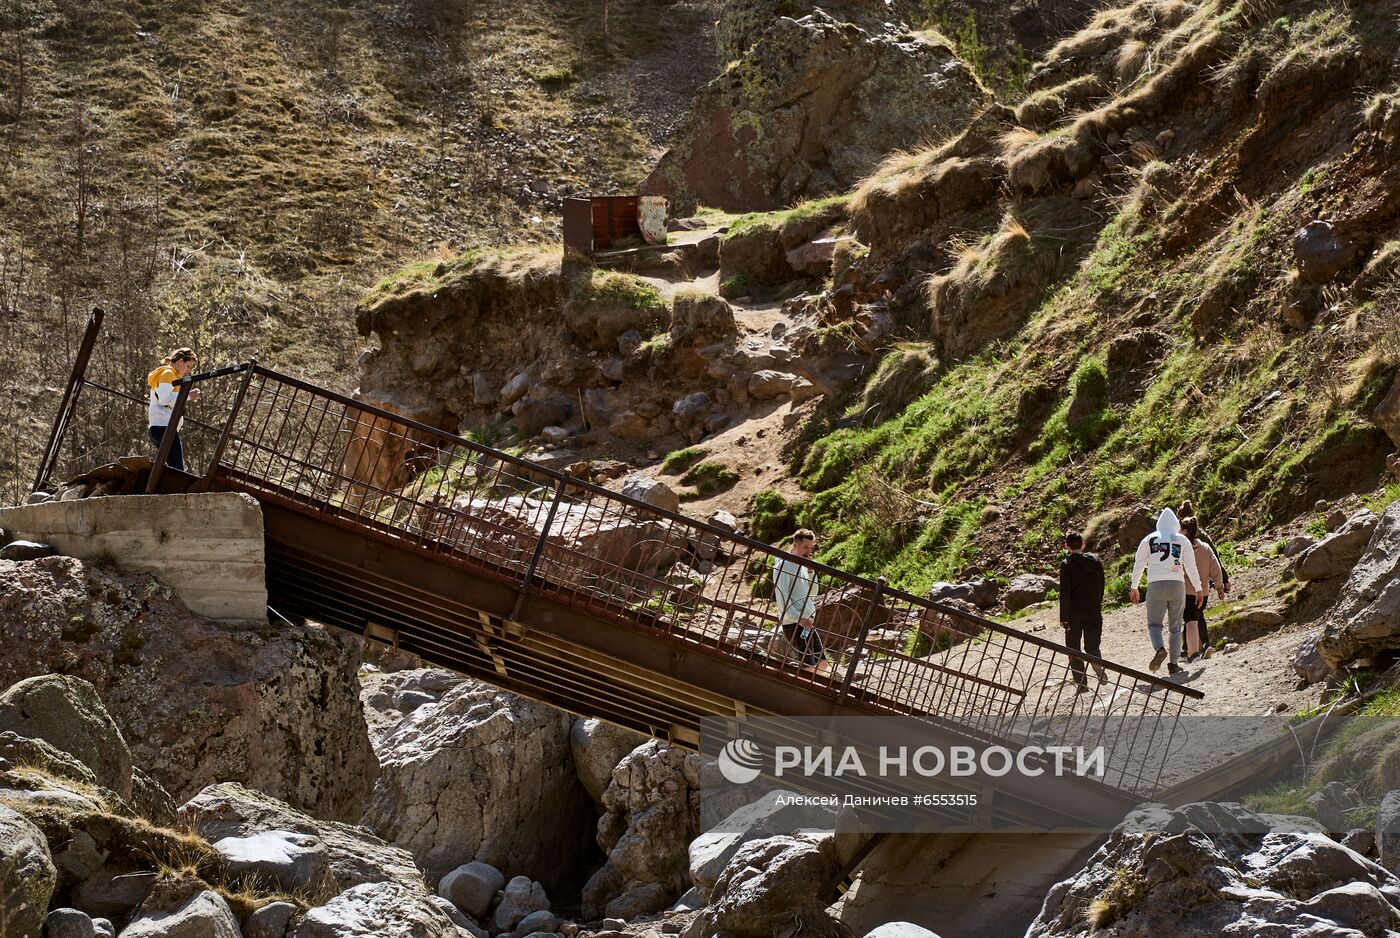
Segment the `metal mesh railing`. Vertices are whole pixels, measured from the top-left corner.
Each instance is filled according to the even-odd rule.
[[[1200,693],[1147,674],[1080,654],[1033,635],[801,558],[258,366],[251,366],[240,400],[241,373],[199,382],[207,389],[189,422],[189,470],[282,504],[396,538],[425,554],[551,597],[562,604],[739,661],[871,712],[914,715],[935,720],[973,739],[1104,748],[1108,785],[1143,795],[1157,790],[1163,766],[1177,744],[1178,720]],[[130,399],[85,388],[82,402],[102,427],[77,433],[74,452],[110,453],[143,427],[101,409]],[[773,570],[782,563],[820,583],[810,640],[784,621],[773,588]],[[1081,674],[1090,692],[1077,692]]]

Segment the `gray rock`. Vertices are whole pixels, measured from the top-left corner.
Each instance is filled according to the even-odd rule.
[[[1085,934],[1085,911],[1094,903],[1097,928],[1124,935],[1161,934],[1165,922],[1174,938],[1307,934],[1330,935],[1383,934],[1400,916],[1384,897],[1400,888],[1400,880],[1373,862],[1317,831],[1289,830],[1259,814],[1251,825],[1232,827],[1252,814],[1236,805],[1195,804],[1177,810],[1151,805],[1114,831],[1081,872],[1051,888],[1027,938],[1068,938]],[[1112,902],[1115,882],[1130,884],[1132,902]],[[1189,908],[1182,908],[1182,896],[1193,895]]]
[[[53,493],[42,491],[38,491],[29,495],[24,504],[29,505],[42,504],[54,500]]]
[[[93,772],[99,784],[126,799],[132,792],[132,757],[120,730],[91,684],[80,678],[63,675],[43,675],[22,680],[0,694],[0,731],[12,731],[21,736],[40,739],[78,759]]]
[[[244,938],[285,938],[291,918],[296,911],[296,906],[290,902],[276,901],[262,906],[250,914],[244,926]]]
[[[754,372],[750,377],[746,386],[747,394],[758,400],[770,400],[786,395],[798,396],[797,392],[805,385],[810,386],[810,382],[794,374],[765,369]]]
[[[513,934],[519,938],[536,934],[552,934],[558,925],[558,921],[554,914],[546,908],[529,913],[514,927]]]
[[[238,923],[227,903],[219,894],[209,890],[200,890],[182,899],[173,899],[168,906],[163,902],[148,902],[153,908],[146,908],[121,931],[122,938],[242,938]]]
[[[93,920],[84,912],[71,908],[59,908],[50,912],[44,920],[44,938],[96,938],[96,930]]]
[[[382,837],[411,852],[431,883],[470,860],[526,871],[550,886],[565,882],[583,861],[584,845],[576,839],[561,838],[560,832],[585,830],[592,813],[592,802],[574,770],[570,748],[571,717],[563,712],[475,682],[466,682],[450,690],[435,706],[422,708],[402,720],[380,747],[381,772],[363,822]]]
[[[53,853],[53,861],[58,871],[71,881],[78,882],[86,880],[99,870],[109,857],[109,852],[98,845],[96,841],[87,831],[75,826],[68,839],[59,850]]]
[[[486,406],[497,402],[498,396],[487,375],[479,372],[473,375],[473,402],[479,405]]]
[[[1348,829],[1346,814],[1362,805],[1362,798],[1356,790],[1340,782],[1333,781],[1326,784],[1322,789],[1307,800],[1308,808],[1329,831],[1340,832]]]
[[[644,735],[598,719],[584,718],[575,721],[570,731],[570,748],[579,779],[598,807],[602,808],[604,794],[611,783],[614,770],[629,753],[648,740]]]
[[[776,836],[745,843],[733,856],[716,883],[709,904],[697,921],[704,934],[725,933],[741,938],[768,938],[784,927],[799,927],[803,935],[832,936],[840,934],[840,929],[827,913],[823,888],[838,872],[835,851],[830,839],[817,843],[799,836]]]
[[[1362,554],[1379,520],[1371,511],[1363,509],[1349,518],[1341,528],[1323,538],[1297,556],[1291,569],[1297,579],[1305,581],[1331,578],[1348,574]]]
[[[132,871],[126,863],[105,864],[91,875],[74,886],[70,894],[71,904],[94,916],[101,916],[124,921],[145,901],[151,891],[155,876],[154,872],[144,873]]]
[[[699,756],[650,739],[626,756],[617,766],[603,798],[604,815],[597,824],[597,845],[608,855],[605,863],[586,883],[583,892],[583,912],[588,919],[606,915],[635,920],[661,911],[673,903],[689,884],[687,846],[698,831],[697,803],[700,780]]]
[[[572,433],[564,427],[556,426],[546,426],[539,432],[547,443],[558,444],[569,438]]]
[[[1290,245],[1299,269],[1305,279],[1312,283],[1326,283],[1335,277],[1351,260],[1353,251],[1338,238],[1332,226],[1327,222],[1315,219],[1293,233]]]
[[[1400,647],[1400,501],[1389,506],[1375,525],[1371,537],[1357,559],[1334,607],[1323,616],[1326,624],[1318,646],[1322,657],[1335,669],[1357,659],[1370,657]],[[1345,529],[1333,538],[1343,536]]]
[[[755,801],[739,808],[692,841],[688,848],[689,877],[704,898],[708,898],[720,877],[740,848],[746,843],[776,835],[799,831],[836,830],[838,813],[834,809],[791,804],[781,805],[779,800],[793,793],[775,789]]]
[[[116,938],[116,931],[115,927],[111,921],[105,918],[94,918],[93,921],[96,938]],[[251,936],[245,936],[245,938],[251,938]]]
[[[530,380],[528,374],[520,373],[511,378],[501,389],[498,396],[500,403],[504,406],[511,406],[526,394],[530,387]]]
[[[706,421],[712,402],[709,393],[700,390],[676,401],[672,408],[672,417],[677,429],[692,443],[699,442],[706,432]]]
[[[328,852],[324,843],[315,835],[284,830],[273,830],[242,836],[227,837],[213,842],[212,846],[224,859],[227,868],[232,874],[252,876],[274,883],[287,892],[313,893],[329,881]]]
[[[269,831],[291,831],[316,837],[325,844],[330,871],[335,887],[342,890],[358,884],[392,881],[426,897],[422,874],[407,851],[387,844],[361,826],[314,819],[269,796],[232,783],[209,786],[180,808],[180,818],[208,841],[213,842],[229,837],[244,837]]]
[[[1044,600],[1050,590],[1057,588],[1059,582],[1055,577],[1033,574],[1023,574],[1013,578],[1001,597],[1003,603],[1008,611],[1014,612]]]
[[[1298,555],[1316,543],[1316,538],[1309,535],[1297,535],[1290,538],[1284,547],[1283,554],[1284,558],[1292,558]]]
[[[623,495],[671,512],[678,512],[680,505],[678,494],[664,483],[645,474],[639,473],[630,476],[625,480],[621,491]]]
[[[1294,652],[1290,664],[1301,679],[1310,685],[1323,680],[1332,672],[1332,668],[1323,657],[1319,649],[1322,633],[1316,632],[1304,638]]]
[[[31,561],[56,555],[56,550],[50,545],[24,540],[17,540],[0,547],[0,560],[19,561]]]
[[[1386,793],[1382,798],[1377,820],[1376,845],[1380,864],[1393,872],[1400,869],[1400,790],[1393,790]]]
[[[549,908],[549,902],[544,887],[524,876],[516,876],[506,884],[492,918],[491,923],[493,933],[510,932],[531,913]]]
[[[489,911],[497,893],[505,886],[506,878],[499,870],[489,864],[478,861],[472,861],[455,869],[441,879],[438,889],[438,896],[448,900],[463,913],[478,920],[484,919]]]
[[[923,927],[907,922],[891,922],[879,926],[867,933],[863,938],[940,938],[937,934]]]
[[[1342,845],[1365,857],[1374,858],[1377,854],[1377,846],[1375,833],[1370,830],[1354,829],[1346,832],[1341,841]]]
[[[346,890],[322,906],[309,910],[293,931],[293,938],[460,938],[462,932],[425,893],[413,891],[398,883],[364,883]]]
[[[719,528],[730,533],[737,533],[738,525],[737,521],[733,513],[720,509],[713,512],[707,520],[708,524],[714,527]]]
[[[952,583],[941,581],[933,584],[929,592],[929,598],[936,602],[960,601],[970,603],[980,609],[986,609],[995,606],[998,601],[1000,589],[995,580],[988,578],[979,578],[971,581]]]
[[[445,916],[461,929],[468,929],[476,927],[474,921],[451,901],[439,895],[429,896],[433,904],[442,911]]]
[[[437,698],[430,694],[415,690],[404,690],[395,695],[393,702],[394,708],[404,714],[410,713],[422,706],[436,702]]]

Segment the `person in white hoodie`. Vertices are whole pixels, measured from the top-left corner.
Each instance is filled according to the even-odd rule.
[[[1130,581],[1130,599],[1134,604],[1140,601],[1138,583],[1146,572],[1148,586],[1146,606],[1149,632],[1155,651],[1148,669],[1156,671],[1169,656],[1169,674],[1180,673],[1181,637],[1188,580],[1190,589],[1199,600],[1205,596],[1205,586],[1198,571],[1192,544],[1181,532],[1177,517],[1171,508],[1164,508],[1158,518],[1155,531],[1143,538],[1138,547]],[[1170,650],[1164,646],[1162,632],[1164,622],[1168,625]]]

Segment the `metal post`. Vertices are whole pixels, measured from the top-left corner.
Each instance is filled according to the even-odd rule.
[[[516,620],[523,600],[525,591],[533,581],[546,541],[562,500],[565,488],[571,478],[566,472],[557,482],[553,498],[546,517],[543,531],[538,539],[515,601],[510,620]]]
[[[176,401],[173,407],[170,421],[148,478],[146,494],[154,494],[163,475],[166,463],[179,429],[179,424],[183,415],[192,384],[186,379],[180,382]]]
[[[252,358],[244,366],[244,374],[234,398],[224,427],[211,458],[205,474],[207,478],[212,478],[214,470],[222,458],[232,431],[233,424],[240,411],[257,364],[257,358]]]
[[[863,652],[873,621],[875,611],[879,604],[888,581],[882,576],[876,580],[869,606],[839,693],[838,700],[845,699],[853,682],[857,666]]]
[[[47,484],[58,458],[58,453],[66,435],[66,430],[79,396],[88,365],[101,329],[105,314],[103,308],[95,307],[91,312],[86,329],[71,371],[69,380],[40,462],[31,492],[37,492]]]

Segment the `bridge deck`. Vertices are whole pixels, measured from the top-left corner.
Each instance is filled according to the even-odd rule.
[[[252,364],[192,379],[203,391],[196,417],[182,425],[191,472],[154,471],[152,492],[206,487],[248,492],[262,503],[266,517],[270,604],[277,614],[310,618],[392,644],[495,685],[585,715],[596,716],[692,748],[698,744],[699,721],[706,716],[912,714],[934,723],[953,740],[1105,747],[1109,771],[1104,784],[998,793],[1005,812],[1080,819],[1129,806],[1157,789],[1179,717],[1199,693],[1147,674],[1085,656],[1004,626],[772,548]],[[40,482],[75,474],[144,447],[144,401],[76,374]],[[824,597],[815,622],[832,668],[821,675],[804,666],[780,632],[769,583],[772,565],[780,557],[808,565],[821,580]],[[1076,695],[1070,666],[1075,660],[1106,675],[1093,694]]]

